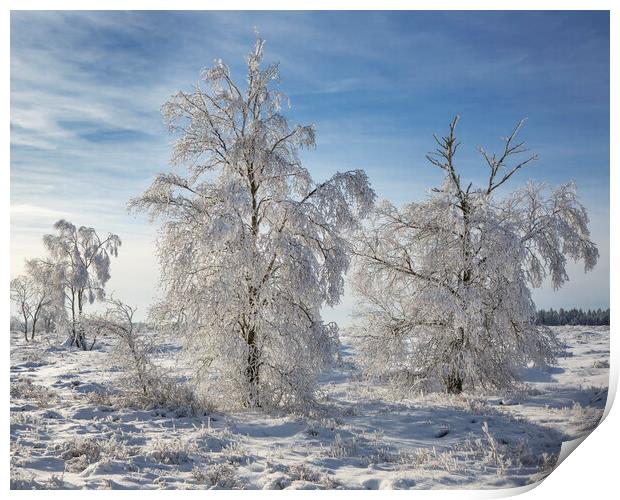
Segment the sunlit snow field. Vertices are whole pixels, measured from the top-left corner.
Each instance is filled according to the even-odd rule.
[[[562,442],[588,433],[597,425],[606,402],[609,368],[609,327],[564,327],[554,327],[566,349],[549,372],[530,368],[523,373],[526,384],[519,392],[481,397],[464,394],[459,396],[434,395],[394,398],[393,391],[363,379],[355,363],[355,343],[345,335],[342,339],[341,360],[321,381],[318,407],[312,416],[286,416],[255,411],[228,413],[213,411],[199,417],[180,416],[169,410],[135,410],[117,405],[118,374],[107,360],[111,341],[105,339],[90,353],[59,346],[62,339],[43,339],[26,344],[18,333],[11,340],[11,488],[299,488],[499,488],[521,486],[542,478],[553,469]],[[159,362],[181,367],[176,346],[166,346]]]

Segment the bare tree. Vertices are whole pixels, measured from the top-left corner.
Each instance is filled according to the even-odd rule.
[[[447,136],[436,138],[437,150],[426,158],[445,173],[443,183],[423,202],[412,202],[399,209],[386,201],[376,208],[368,231],[358,234],[355,285],[362,309],[357,329],[363,340],[365,362],[371,372],[392,377],[412,387],[434,387],[440,380],[448,393],[459,393],[466,387],[507,387],[518,379],[518,368],[531,361],[541,364],[552,362],[557,344],[551,330],[535,326],[535,308],[529,288],[541,286],[544,278],[549,276],[557,289],[568,279],[566,268],[567,257],[584,262],[586,271],[591,270],[598,260],[598,250],[590,238],[587,213],[578,200],[574,183],[568,183],[551,191],[543,184],[530,183],[501,199],[495,194],[514,174],[537,158],[534,154],[513,161],[527,150],[516,137],[523,124],[519,123],[507,138],[501,155],[490,155],[480,149],[489,171],[488,180],[481,189],[463,182],[455,167],[455,155],[459,146],[455,133],[457,118],[451,122]]]
[[[34,340],[40,320],[43,318],[47,330],[58,316],[58,310],[62,307],[61,300],[61,294],[57,289],[51,271],[51,267],[36,259],[26,260],[26,274],[18,277],[11,281],[11,297],[19,309],[22,319],[22,326],[24,330],[25,340]],[[30,330],[30,338],[27,337]]]
[[[114,340],[109,359],[110,363],[121,367],[124,389],[122,399],[124,404],[148,408],[157,407],[164,407],[172,409],[179,415],[195,415],[204,407],[196,399],[193,392],[185,383],[178,380],[152,360],[157,347],[152,333],[140,328],[133,318],[137,309],[113,298],[106,301],[107,307],[105,313],[90,315],[89,326],[95,334],[108,335]]]
[[[154,374],[149,357],[150,343],[137,333],[134,317],[136,309],[116,299],[107,300],[108,307],[104,315],[94,317],[92,323],[95,329],[111,334],[117,341],[116,354],[115,359],[119,360],[127,372],[131,375],[133,380],[144,394],[148,393],[152,384],[151,378]]]
[[[11,300],[15,303],[21,317],[21,327],[23,330],[25,340],[28,341],[29,321],[32,315],[31,304],[32,296],[33,292],[30,281],[27,276],[19,276],[11,280],[10,287]]]

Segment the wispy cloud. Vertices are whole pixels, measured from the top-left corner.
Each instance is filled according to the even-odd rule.
[[[68,217],[69,213],[51,209],[46,207],[28,204],[15,204],[11,206],[11,213],[12,217],[34,217],[55,218]]]

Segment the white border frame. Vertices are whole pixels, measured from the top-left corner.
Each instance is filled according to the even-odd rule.
[[[224,4],[227,9],[221,9],[222,3],[191,0],[164,1],[126,0],[91,1],[63,0],[48,2],[31,0],[15,1],[10,0],[1,15],[3,43],[0,59],[0,67],[5,68],[5,76],[2,81],[4,99],[2,129],[5,140],[0,186],[0,198],[4,210],[0,222],[5,238],[0,246],[2,264],[0,268],[0,282],[4,283],[0,297],[0,305],[6,329],[9,316],[10,242],[6,235],[10,235],[10,123],[8,114],[10,109],[10,75],[6,69],[10,67],[10,10],[280,10],[610,10],[610,141],[610,222],[618,212],[620,195],[618,170],[611,167],[618,164],[619,155],[618,138],[620,138],[618,100],[620,55],[618,49],[620,42],[619,35],[620,9],[618,2],[598,0],[583,1],[567,0],[560,3],[547,0],[502,1],[472,0],[465,3],[454,0],[436,0],[423,3],[399,0],[385,0],[381,3],[364,0],[331,0],[299,1],[265,0],[260,3],[240,0],[227,0]],[[390,490],[382,493],[392,498],[404,495],[414,495],[418,498],[498,498],[517,494],[532,490],[528,495],[532,498],[583,498],[587,495],[591,500],[610,497],[610,492],[617,491],[616,446],[619,442],[620,414],[612,405],[617,390],[619,349],[617,341],[612,337],[610,341],[611,360],[609,395],[605,411],[606,419],[579,447],[579,451],[568,458],[540,485],[504,490],[427,490],[411,492]],[[178,490],[153,492],[167,498],[180,494],[190,496],[210,494],[222,498],[249,495],[265,498],[275,493],[268,491],[243,492],[225,491],[194,491]],[[2,478],[5,491],[9,490],[9,467],[10,459],[9,414],[5,409],[3,434],[0,439],[4,442],[4,474]],[[614,312],[618,306],[618,266],[612,257],[610,264],[611,275],[610,306]],[[8,344],[2,360],[5,377],[0,401],[9,401],[9,379],[6,375],[10,364]],[[610,230],[610,256],[620,255],[618,230],[612,226]],[[274,494],[291,497],[308,496],[318,492],[302,491],[284,492]],[[351,494],[348,490],[317,493],[333,498]],[[84,493],[61,490],[50,494],[66,497]],[[368,497],[382,494],[368,491],[355,491],[356,496]],[[145,490],[131,490],[112,493],[125,497]],[[28,491],[10,491],[12,496],[19,497],[30,495]],[[51,492],[42,492],[37,495],[45,495]],[[10,342],[7,334],[4,342]]]

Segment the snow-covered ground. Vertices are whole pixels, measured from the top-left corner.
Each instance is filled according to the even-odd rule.
[[[312,417],[269,414],[258,412],[210,413],[201,417],[179,417],[167,410],[138,410],[118,407],[114,397],[116,374],[107,361],[109,345],[91,352],[81,352],[42,341],[26,344],[19,335],[13,335],[11,349],[11,476],[13,488],[456,488],[499,488],[525,485],[551,472],[563,441],[577,438],[596,427],[606,402],[609,368],[609,327],[558,327],[556,331],[567,349],[549,373],[530,368],[524,372],[526,387],[519,392],[488,397],[433,395],[395,399],[385,387],[368,384],[355,365],[351,339],[342,339],[342,362],[321,381],[320,406]]]

